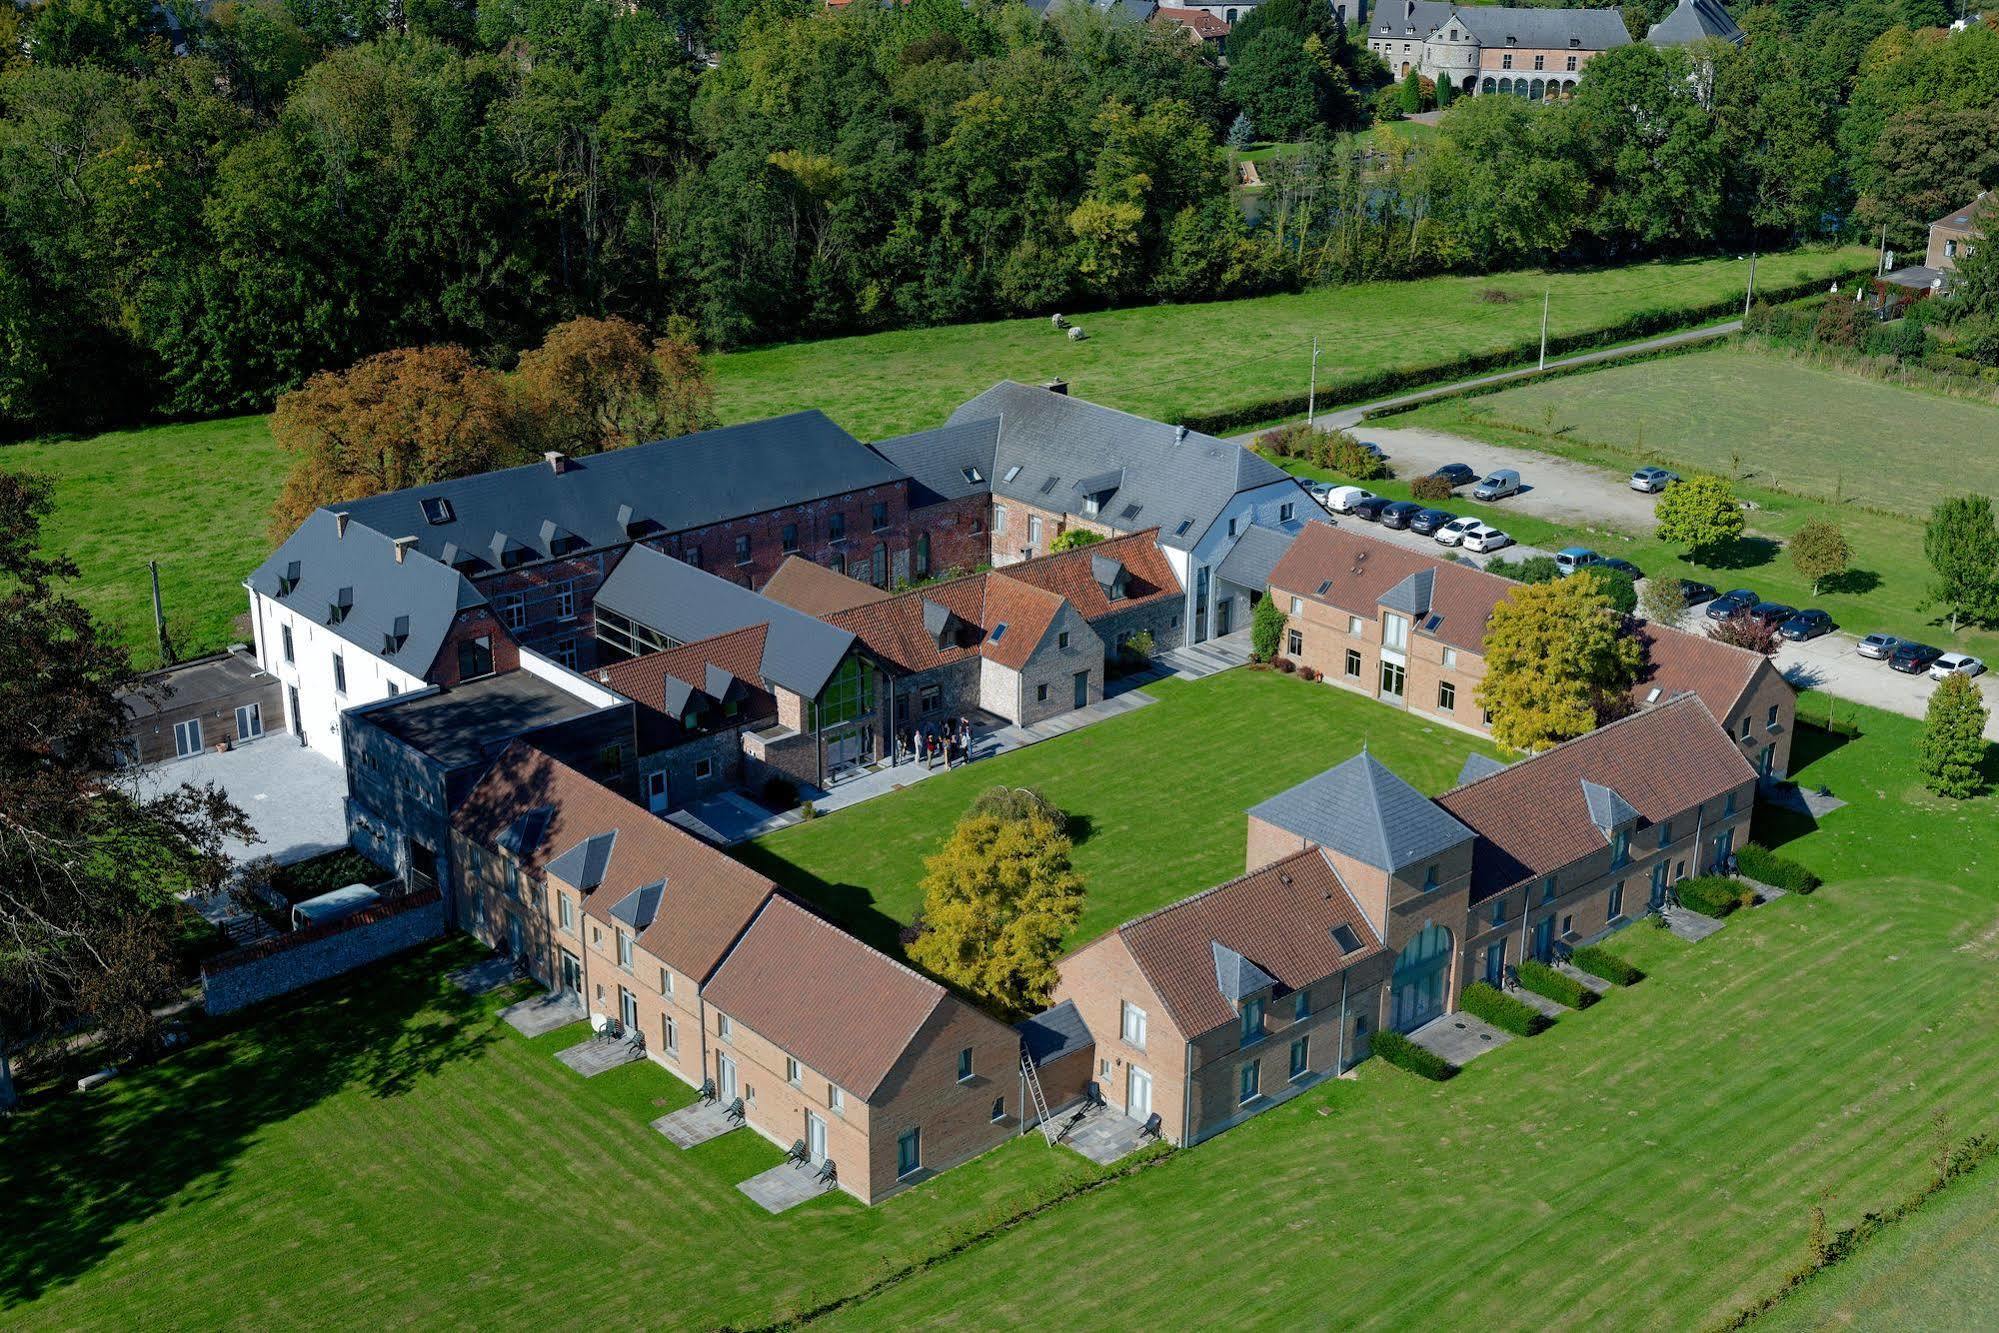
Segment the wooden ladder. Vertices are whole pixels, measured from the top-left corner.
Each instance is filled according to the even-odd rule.
[[[1056,1145],[1059,1132],[1053,1125],[1048,1105],[1034,1063],[1023,1048],[1021,1059],[1022,1076],[1038,1119],[1038,1125],[1045,1139],[1051,1147]]]

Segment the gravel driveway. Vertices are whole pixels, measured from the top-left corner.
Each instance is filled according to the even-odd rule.
[[[1382,428],[1363,423],[1355,432],[1359,438],[1381,444],[1398,478],[1406,481],[1431,472],[1448,463],[1461,462],[1481,473],[1504,466],[1519,471],[1527,489],[1495,505],[1501,511],[1514,509],[1546,520],[1589,528],[1614,527],[1639,537],[1653,532],[1655,496],[1630,490],[1628,473],[1617,473],[1564,458],[1519,448],[1494,446],[1431,430]]]
[[[1841,698],[1921,719],[1937,683],[1926,675],[1912,677],[1893,671],[1885,663],[1858,656],[1854,636],[1836,633],[1803,643],[1783,643],[1774,660],[1794,686],[1820,688]],[[1990,669],[1974,681],[1982,690],[1989,713],[1985,736],[1999,742],[1999,679]]]

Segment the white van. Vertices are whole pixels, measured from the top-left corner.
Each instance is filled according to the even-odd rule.
[[[1373,494],[1361,487],[1348,485],[1332,488],[1326,495],[1323,502],[1329,511],[1343,514],[1352,512],[1354,506],[1364,500],[1375,498]]]

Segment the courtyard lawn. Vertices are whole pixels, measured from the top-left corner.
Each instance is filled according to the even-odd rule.
[[[1800,738],[1800,776],[1854,802],[1821,827],[1764,830],[1832,880],[1823,890],[1737,915],[1720,935],[1695,947],[1640,925],[1611,946],[1651,976],[1529,1042],[1514,1042],[1440,1086],[1371,1062],[1355,1081],[1326,1085],[1125,1183],[1070,1203],[849,1308],[834,1322],[867,1327],[995,1327],[1039,1322],[1056,1309],[1065,1324],[1168,1325],[1204,1310],[1248,1326],[1707,1327],[1773,1292],[1804,1257],[1809,1205],[1827,1189],[1835,1227],[1903,1198],[1927,1176],[1931,1110],[1943,1107],[1954,1139],[1999,1130],[1999,1070],[1987,1037],[1999,1019],[1998,810],[1992,797],[1945,807],[1916,788],[1910,749],[1918,723],[1842,706],[1861,734],[1838,743],[1809,729]],[[1923,1311],[1924,1326],[1971,1326],[1990,1311],[1978,1275],[1934,1291],[1884,1269],[1877,1300]]]
[[[74,595],[132,649],[142,669],[158,665],[147,561],[158,560],[168,628],[184,658],[216,650],[239,637],[232,623],[248,609],[241,582],[269,552],[268,510],[283,481],[283,462],[260,415],[108,433],[94,437],[49,439],[0,446],[0,469],[39,472],[55,480],[55,511],[44,521],[44,550],[68,554],[82,570]]]
[[[945,1247],[953,1236],[1095,1173],[1077,1154],[1051,1152],[1038,1136],[1015,1142],[873,1210],[843,1195],[817,1199],[775,1218],[759,1210],[734,1184],[782,1159],[780,1149],[744,1130],[682,1153],[646,1123],[694,1094],[653,1064],[633,1064],[585,1081],[554,1061],[553,1052],[588,1035],[582,1024],[530,1043],[443,981],[444,968],[468,955],[462,940],[353,977],[83,1097],[69,1095],[0,1127],[0,1197],[7,1201],[6,1243],[0,1246],[0,1327],[128,1329],[435,1327],[697,1327],[760,1322],[869,1283],[883,1269]]]
[[[912,788],[768,836],[736,852],[741,858],[818,904],[875,946],[895,953],[897,930],[921,908],[923,865],[978,793],[995,784],[1036,786],[1068,814],[1077,845],[1074,862],[1087,887],[1085,912],[1070,942],[1079,945],[1122,921],[1245,873],[1246,808],[1351,756],[1365,743],[1382,762],[1427,793],[1452,787],[1468,751],[1501,754],[1491,743],[1382,705],[1369,697],[1275,672],[1237,670],[1196,682],[1164,681],[1144,687],[1160,702],[1069,735],[925,780]]]

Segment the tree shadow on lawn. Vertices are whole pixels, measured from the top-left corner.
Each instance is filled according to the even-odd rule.
[[[28,1301],[89,1272],[117,1248],[122,1229],[227,1189],[238,1157],[264,1130],[343,1090],[357,1087],[376,1097],[393,1097],[496,1039],[483,1000],[461,993],[442,974],[466,952],[461,942],[431,947],[387,966],[370,968],[219,1024],[185,1050],[153,1066],[133,1071],[98,1092],[58,1097],[0,1129],[0,1198],[7,1202],[6,1243],[0,1246],[0,1308]]]
[[[1694,562],[1702,567],[1718,571],[1736,571],[1758,568],[1770,564],[1781,549],[1780,543],[1773,539],[1757,536],[1745,536],[1725,542],[1702,548],[1692,557]]]
[[[1859,595],[1873,592],[1881,586],[1882,580],[1880,575],[1870,570],[1850,569],[1842,573],[1826,577],[1820,584],[1821,592],[1848,595]]]

